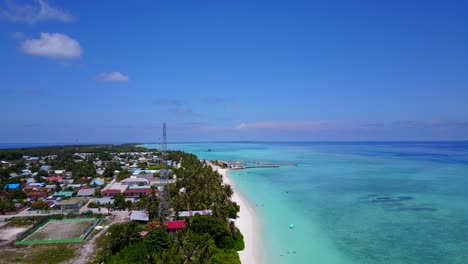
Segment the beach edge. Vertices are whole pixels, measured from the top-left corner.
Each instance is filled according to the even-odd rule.
[[[241,251],[238,251],[240,259],[242,264],[263,264],[263,253],[261,241],[261,228],[259,219],[252,206],[246,198],[238,191],[234,181],[230,178],[229,174],[230,170],[221,168],[215,165],[212,165],[213,169],[222,175],[223,183],[231,186],[234,192],[233,195],[232,200],[240,206],[240,210],[237,219],[232,220],[239,229],[244,237],[245,249]]]

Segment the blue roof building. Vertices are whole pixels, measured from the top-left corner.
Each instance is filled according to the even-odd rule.
[[[21,186],[20,185],[19,183],[16,183],[12,184],[7,184],[5,187],[5,189],[17,189]]]
[[[42,165],[40,168],[40,170],[43,170],[49,172],[51,170],[51,166],[49,165]]]
[[[93,185],[101,186],[105,185],[103,184],[105,183],[100,180],[96,178],[94,179],[90,182],[91,187]]]

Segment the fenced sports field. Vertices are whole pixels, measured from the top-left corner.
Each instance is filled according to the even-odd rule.
[[[55,243],[65,243],[80,242],[84,241],[89,234],[99,222],[101,218],[70,218],[66,219],[51,219],[44,223],[30,230],[24,235],[22,239],[18,240],[15,244],[32,244]]]

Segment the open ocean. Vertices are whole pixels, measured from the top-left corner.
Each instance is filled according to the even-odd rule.
[[[196,154],[202,159],[243,160],[257,160],[277,162],[294,162],[299,166],[265,169],[254,169],[234,171],[230,174],[239,192],[248,199],[260,217],[262,230],[256,234],[263,242],[267,264],[291,263],[298,264],[318,263],[323,264],[346,263],[398,263],[413,264],[468,263],[468,142],[409,142],[361,143],[220,143],[170,144],[169,149],[179,149]],[[295,229],[289,229],[289,224],[295,224]],[[146,145],[153,148],[158,145]]]

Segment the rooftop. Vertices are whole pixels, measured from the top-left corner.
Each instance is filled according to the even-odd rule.
[[[74,192],[68,191],[59,191],[61,192],[56,192],[52,195],[55,196],[59,196],[72,197],[73,193]]]
[[[179,217],[191,217],[197,214],[204,215],[210,215],[212,214],[212,210],[197,210],[193,211],[183,211],[179,212]]]
[[[131,214],[130,219],[131,217],[131,221],[149,221],[149,216],[146,211],[132,211]]]
[[[81,189],[78,191],[77,196],[93,196],[95,192],[95,189],[93,188],[89,188],[85,189]]]
[[[74,205],[76,204],[85,201],[81,198],[70,198],[72,199],[63,200],[56,204],[60,206],[67,205]]]
[[[117,189],[107,189],[109,190],[105,190],[100,193],[102,194],[112,194],[121,193],[121,190]]]
[[[166,225],[167,229],[180,229],[185,227],[186,223],[184,220],[181,220],[177,221],[168,221],[164,222],[164,225]]]
[[[20,185],[19,183],[15,183],[13,184],[6,184],[5,189],[7,188],[10,189],[17,189],[21,186]]]

